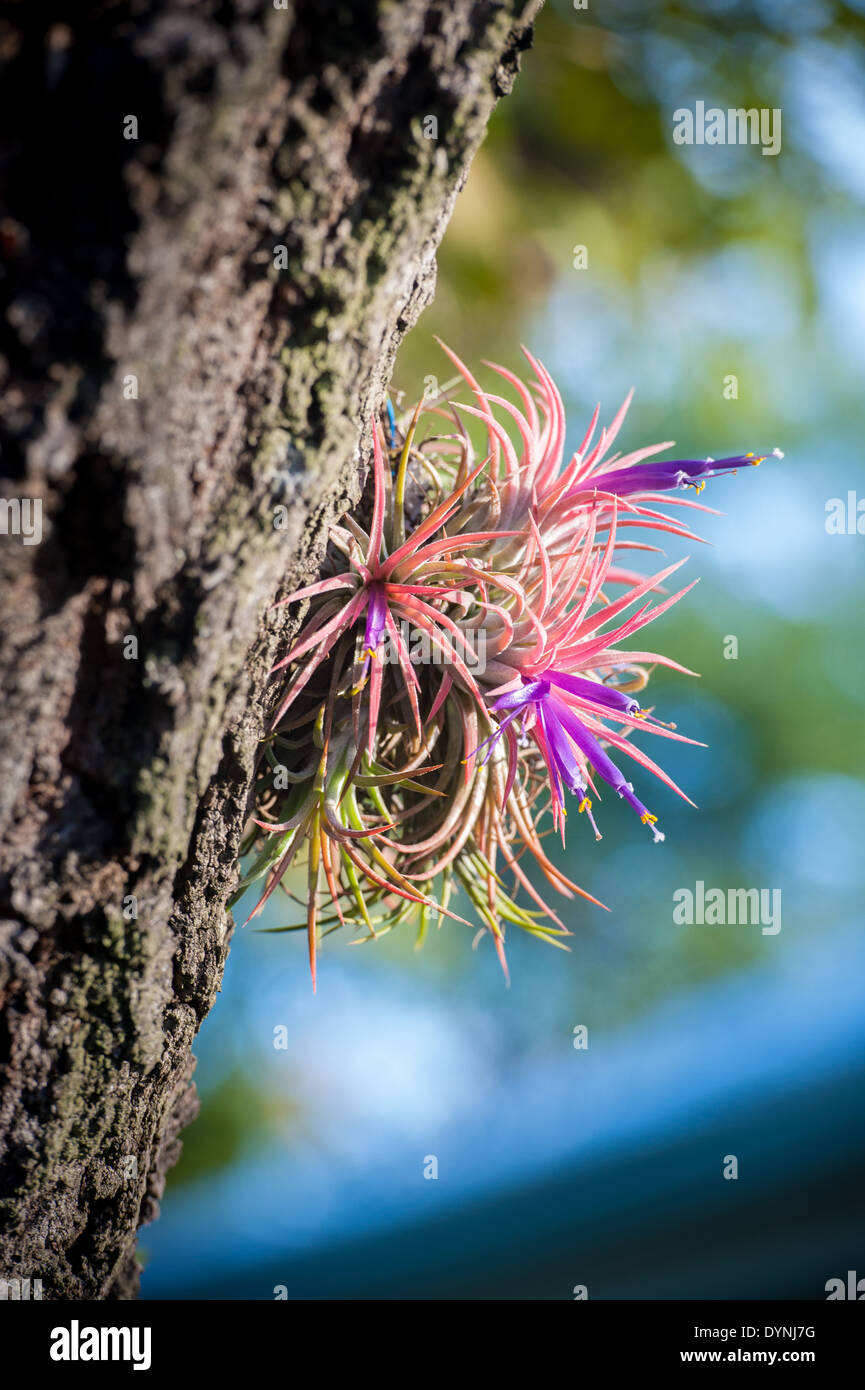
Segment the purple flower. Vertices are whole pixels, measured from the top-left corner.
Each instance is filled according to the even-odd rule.
[[[364,658],[361,675],[361,681],[365,680],[372,659],[374,659],[386,632],[388,609],[387,599],[383,585],[376,583],[368,585],[368,596],[363,654]]]
[[[560,741],[560,731],[564,731],[573,741],[594,769],[637,813],[644,824],[648,825],[656,842],[663,841],[664,835],[655,827],[656,818],[639,799],[634,792],[633,786],[605,752],[596,736],[588,729],[571,709],[555,696],[551,696],[544,704],[543,718],[545,730],[551,730],[556,727],[557,742]],[[571,790],[580,791],[585,797],[585,788],[571,786]]]
[[[555,685],[576,696],[607,708],[616,713],[625,713],[629,715],[639,715],[641,711],[639,702],[621,691],[588,678],[549,670],[544,673],[544,678]]]
[[[387,615],[387,601],[383,586],[379,584],[374,583],[369,586],[367,611],[364,644],[364,655],[374,656],[385,634]]]
[[[587,479],[573,490],[581,492],[597,489],[619,496],[626,496],[638,493],[663,491],[683,487],[694,487],[699,493],[705,485],[705,479],[733,471],[744,466],[756,466],[767,457],[748,454],[716,460],[676,460],[633,465],[601,473]]]
[[[637,797],[631,784],[606,753],[598,739],[567,704],[554,693],[554,686],[605,707],[613,713],[640,714],[638,702],[622,692],[583,677],[547,670],[542,678],[525,681],[519,689],[507,692],[493,703],[492,712],[503,715],[496,731],[485,743],[491,745],[484,760],[490,756],[497,741],[514,721],[522,716],[524,730],[531,711],[536,719],[532,732],[546,761],[555,805],[564,811],[563,785],[580,798],[579,811],[586,811],[599,839],[599,833],[592,817],[586,763],[631,806],[650,829],[656,842],[665,838],[655,825],[656,818]]]

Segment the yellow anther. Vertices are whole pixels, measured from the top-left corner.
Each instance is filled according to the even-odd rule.
[[[585,796],[580,802],[578,806],[578,812],[591,811],[592,807],[592,801]]]
[[[657,822],[657,816],[647,811],[641,815],[641,823],[646,824],[653,824]]]

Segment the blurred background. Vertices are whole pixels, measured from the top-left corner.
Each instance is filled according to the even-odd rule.
[[[491,944],[449,922],[416,955],[410,931],[361,948],[329,936],[312,998],[302,937],[235,933],[223,990],[195,1046],[202,1109],[171,1175],[160,1220],[141,1234],[144,1298],[573,1298],[579,1285],[593,1298],[824,1298],[826,1280],[865,1270],[865,1050],[863,610],[865,536],[827,531],[827,502],[865,494],[862,460],[865,335],[865,0],[593,0],[587,10],[548,0],[513,95],[499,107],[442,245],[438,296],[402,349],[394,386],[414,401],[427,375],[450,375],[431,335],[441,334],[473,367],[485,356],[519,369],[520,341],[546,362],[564,395],[573,450],[597,401],[607,422],[631,385],[636,393],[621,441],[625,449],[672,437],[685,458],[783,448],[786,458],[711,484],[701,499],[727,514],[703,518],[687,572],[703,582],[652,629],[652,645],[702,673],[699,681],[659,670],[650,686],[657,713],[709,748],[663,744],[660,760],[699,805],[696,811],[653,783],[649,800],[668,838],[656,847],[615,797],[601,806],[602,845],[572,825],[563,867],[612,911],[566,904],[570,955],[512,933],[508,950],[513,985],[506,990]],[[766,158],[758,146],[675,146],[672,112],[701,100],[709,106],[781,108],[782,152]],[[672,894],[696,885],[781,890],[782,927],[677,925]],[[671,559],[690,550],[670,537]]]

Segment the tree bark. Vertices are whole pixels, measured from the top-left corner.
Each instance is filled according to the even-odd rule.
[[[2,729],[0,736],[0,1081],[0,1278],[41,1279],[43,1299],[131,1298],[137,1293],[136,1230],[153,1217],[184,1126],[196,1113],[191,1045],[220,985],[232,925],[224,903],[234,883],[256,749],[273,695],[268,673],[289,629],[272,601],[317,570],[329,522],[359,497],[369,441],[368,418],[381,405],[399,341],[433,294],[436,247],[496,99],[510,88],[539,0],[296,0],[279,9],[276,0],[135,0],[93,3],[46,22],[42,6],[11,6],[0,26],[6,205],[0,228],[3,303],[0,327],[3,491],[0,506]],[[41,542],[20,522],[41,501]],[[287,507],[288,528],[274,526],[277,507]]]

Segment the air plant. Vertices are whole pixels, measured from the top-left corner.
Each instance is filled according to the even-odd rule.
[[[319,938],[346,925],[368,941],[412,920],[421,943],[431,924],[447,918],[468,926],[457,887],[494,945],[506,975],[505,932],[510,924],[562,948],[570,931],[543,895],[549,889],[603,906],[563,874],[543,845],[549,829],[563,836],[569,801],[601,839],[592,808],[602,785],[611,788],[660,842],[657,820],[614,759],[624,756],[688,801],[688,797],[631,737],[636,731],[691,743],[637,700],[657,664],[694,675],[670,657],[621,645],[678,602],[691,586],[668,595],[662,586],[684,560],[647,577],[627,567],[625,551],[658,549],[632,530],[698,539],[681,516],[658,507],[710,510],[695,500],[708,479],[762,462],[754,453],[720,460],[656,460],[669,443],[611,456],[630,398],[594,443],[598,411],[577,451],[565,462],[565,415],[559,392],[546,369],[526,351],[534,377],[528,385],[506,368],[488,364],[512,388],[518,403],[484,391],[465,365],[445,348],[476,403],[447,400],[447,390],[397,418],[389,401],[386,425],[373,420],[370,506],[332,528],[323,576],[280,601],[308,605],[297,636],[274,670],[283,683],[260,759],[255,812],[242,852],[255,854],[233,901],[255,882],[262,886],[253,918],[279,887],[292,900],[287,871],[306,860],[305,920],[269,930],[307,930],[314,989]]]

